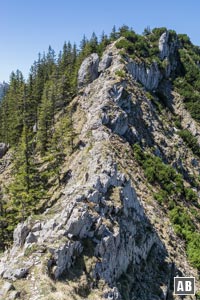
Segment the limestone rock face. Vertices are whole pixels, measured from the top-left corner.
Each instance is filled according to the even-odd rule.
[[[129,72],[133,77],[135,79],[140,82],[149,90],[153,90],[157,88],[158,86],[160,81],[163,77],[160,71],[156,62],[152,63],[153,64],[149,67],[146,66],[145,63],[138,63],[134,61],[130,61],[127,66],[127,68]]]
[[[94,53],[93,53],[83,61],[79,70],[78,75],[78,87],[80,88],[90,83],[98,77],[98,73],[99,59],[98,54]]]
[[[167,31],[165,32],[164,32],[161,36],[159,40],[159,47],[160,55],[161,59],[165,59],[164,58],[169,56],[170,51],[168,43],[169,36],[169,32]]]
[[[105,52],[99,64],[99,66],[98,71],[101,72],[105,71],[108,67],[109,68],[112,62],[112,52]]]
[[[17,246],[22,246],[24,243],[26,238],[29,233],[29,229],[27,223],[27,222],[23,223],[19,223],[15,230],[14,231],[13,237],[14,241],[14,244]]]
[[[159,41],[159,45],[160,57],[162,60],[166,58],[169,58],[170,55],[172,55],[176,54],[177,48],[178,50],[179,45],[177,37],[178,36],[174,36],[173,39],[172,38],[170,42],[170,35],[168,31],[165,31],[160,37]]]
[[[66,270],[69,270],[73,263],[73,260],[76,259],[76,256],[80,255],[83,249],[83,248],[80,242],[76,241],[77,242],[69,242],[63,246],[58,249],[53,249],[51,250],[53,255],[54,261],[50,260],[48,264],[49,269],[53,278],[58,279],[61,277]],[[52,268],[52,264],[54,263],[54,268]]]
[[[160,53],[160,58],[165,61],[165,72],[161,71],[156,61],[147,66],[144,62],[137,62],[131,59],[128,59],[127,68],[128,72],[133,76],[133,78],[143,84],[145,88],[151,91],[157,89],[162,79],[164,78],[168,79],[171,75],[171,74],[176,68],[178,63],[177,58],[177,50],[179,46],[178,42],[177,37],[174,37],[172,41],[170,41],[169,36],[170,35],[168,31],[165,31],[161,36],[159,40],[159,45],[158,45]]]

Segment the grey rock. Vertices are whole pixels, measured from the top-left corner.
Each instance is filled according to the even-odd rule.
[[[128,128],[128,118],[126,113],[122,111],[117,111],[115,115],[113,119],[112,119],[110,123],[110,127],[112,128],[113,132],[119,134],[120,136],[124,135]]]
[[[28,227],[27,222],[23,222],[25,223],[19,223],[15,229],[13,234],[14,244],[17,246],[23,246],[25,242],[27,235],[28,237],[29,231],[30,231]]]
[[[81,238],[83,238],[87,236],[87,234],[93,223],[93,219],[92,217],[87,210],[88,209],[84,209],[79,206],[79,207],[74,208],[74,209],[66,225],[66,234],[70,233],[71,234],[74,236],[78,236]]]
[[[4,296],[5,295],[10,291],[15,289],[12,283],[8,282],[5,282],[1,290],[1,292]]]
[[[36,133],[37,133],[38,129],[38,126],[36,122],[33,126],[33,132]]]
[[[0,266],[0,277],[2,277],[7,268],[7,266],[3,263],[1,261]]]
[[[165,32],[160,36],[159,43],[160,58],[163,59],[164,59],[164,58],[169,56],[169,44],[168,46],[169,32],[167,31]]]
[[[40,222],[38,222],[35,224],[34,225],[31,229],[32,232],[36,232],[41,230],[42,226]]]
[[[64,271],[68,270],[73,264],[75,261],[76,256],[80,255],[81,251],[82,253],[83,248],[80,242],[78,241],[74,242],[69,242],[60,248],[53,251],[53,257],[54,263],[57,265],[49,272],[52,272],[55,279],[57,279],[62,275]],[[51,265],[50,263],[50,267],[51,269]]]
[[[11,291],[9,295],[9,300],[13,300],[21,298],[20,297],[20,292],[18,291]]]
[[[8,269],[4,272],[3,277],[5,279],[11,280],[20,279],[26,277],[26,276],[28,273],[28,268],[20,268],[14,269],[10,268]]]
[[[26,239],[26,243],[29,244],[37,242],[37,237],[31,232],[30,232],[27,237]]]
[[[98,72],[102,72],[106,70],[108,68],[109,68],[112,62],[112,52],[108,52],[110,53],[105,53],[102,58],[99,64],[98,71]]]
[[[15,278],[20,279],[26,277],[26,276],[28,273],[28,268],[20,268],[15,270],[14,269],[13,275]]]
[[[138,63],[134,61],[129,61],[129,62],[127,65],[127,69],[129,73],[133,76],[133,78],[141,83],[149,90],[153,90],[157,88],[159,84],[159,83],[163,77],[162,73],[160,71],[158,66],[156,62],[154,62],[148,67],[144,64],[146,63]]]
[[[1,158],[5,155],[8,150],[8,146],[4,143],[0,143],[0,158]]]
[[[80,88],[90,83],[95,80],[98,76],[98,72],[99,60],[98,54],[94,53],[93,53],[83,61],[80,67],[78,74],[78,87]]]
[[[147,65],[143,62],[144,63],[139,63],[130,59],[128,59],[127,69],[129,73],[133,76],[134,79],[143,84],[145,88],[152,91],[156,89],[163,78],[169,78],[172,72],[176,69],[177,65],[177,59],[176,59],[178,47],[179,47],[178,38],[174,37],[172,41],[169,42],[169,32],[167,31],[160,36],[159,43],[160,58],[165,61],[165,70],[164,74],[159,68],[157,62],[153,62],[150,66],[145,66]]]
[[[192,166],[197,167],[199,166],[199,163],[197,159],[193,158],[192,160],[191,158],[191,162]]]
[[[104,292],[104,299],[113,300],[120,300],[122,299],[120,294],[117,288],[115,286],[114,288]]]

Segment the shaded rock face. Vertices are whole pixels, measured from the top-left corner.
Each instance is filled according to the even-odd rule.
[[[149,90],[153,90],[157,88],[159,84],[159,83],[163,77],[160,71],[156,62],[155,62],[149,67],[146,66],[145,63],[138,63],[134,61],[130,61],[127,66],[128,71],[133,77],[135,79],[140,82]]]
[[[0,158],[1,158],[5,155],[8,150],[8,146],[4,143],[0,143]]]
[[[95,80],[98,76],[98,72],[99,60],[98,54],[94,53],[93,53],[83,61],[79,70],[78,75],[78,87],[80,88],[90,83]]]

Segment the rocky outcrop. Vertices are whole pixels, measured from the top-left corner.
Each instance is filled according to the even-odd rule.
[[[98,54],[94,53],[93,53],[83,61],[79,70],[78,75],[78,87],[80,88],[87,85],[89,83],[90,83],[98,77],[98,73],[99,59]]]
[[[163,77],[163,76],[156,62],[152,63],[148,68],[145,63],[138,63],[135,61],[129,61],[127,65],[127,69],[128,71],[133,77],[135,79],[141,83],[149,90],[153,90],[157,88],[159,84],[159,83]]]
[[[175,34],[170,40],[170,33],[167,31],[166,31],[160,36],[159,43],[159,48],[161,61],[162,60],[171,56],[169,55],[176,55],[176,52],[179,46],[179,44],[177,36]]]
[[[77,256],[81,255],[83,248],[80,242],[79,241],[73,242],[69,242],[57,249],[51,248],[50,251],[52,255],[52,257],[48,262],[48,268],[50,276],[54,278],[55,279],[59,279],[63,274],[65,272],[70,269],[70,268],[76,260]]]
[[[108,51],[110,52],[105,52],[99,64],[99,65],[98,69],[99,73],[104,71],[108,68],[109,68],[112,62],[112,52]]]
[[[155,61],[148,65],[144,62],[139,62],[135,60],[128,58],[127,64],[127,68],[128,72],[132,75],[134,79],[140,82],[147,89],[151,91],[157,89],[162,79],[164,78],[168,79],[171,75],[173,71],[177,68],[178,63],[177,52],[179,45],[178,41],[177,36],[174,36],[173,39],[170,39],[170,33],[166,30],[161,36],[159,40],[159,46],[158,44],[160,55],[160,59],[164,61],[163,63],[162,70],[158,65],[156,61]]]
[[[162,60],[167,57],[168,57],[170,52],[170,48],[168,44],[169,34],[169,32],[167,31],[165,32],[164,32],[161,36],[159,40],[159,45],[160,57]]]

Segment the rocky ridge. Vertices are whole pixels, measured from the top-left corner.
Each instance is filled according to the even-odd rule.
[[[19,224],[15,230],[13,247],[1,257],[0,271],[2,287],[1,292],[5,299],[27,299],[31,300],[60,299],[129,299],[172,299],[172,277],[178,274],[198,277],[197,271],[189,265],[184,249],[184,243],[176,236],[165,212],[156,201],[141,169],[133,157],[131,144],[139,141],[147,148],[154,147],[156,154],[172,164],[180,164],[184,157],[184,171],[199,174],[200,170],[198,162],[195,167],[192,161],[193,155],[190,149],[186,148],[176,129],[169,121],[171,117],[170,110],[165,118],[158,114],[147,94],[137,81],[143,84],[147,90],[155,90],[164,78],[155,62],[149,67],[130,60],[122,61],[118,51],[113,44],[108,47],[100,61],[97,54],[93,54],[84,61],[79,72],[79,94],[72,102],[78,106],[73,118],[80,121],[76,124],[79,129],[79,139],[84,142],[84,146],[78,149],[63,168],[67,171],[71,170],[70,179],[63,188],[59,200],[41,216],[30,217],[26,222]],[[197,123],[185,112],[178,95],[170,93],[170,104],[177,113],[182,116],[182,126],[189,129],[199,137],[200,129]],[[168,33],[161,35],[159,43],[160,55],[162,59],[166,59],[175,51],[177,46],[168,44]],[[165,76],[166,80],[177,65],[171,64]],[[123,79],[117,75],[117,70],[122,70],[127,74]],[[7,283],[12,282],[13,288]],[[173,145],[180,145],[178,149]]]

